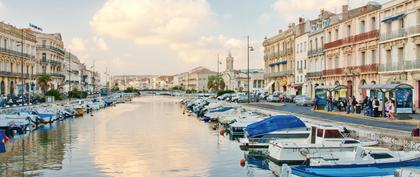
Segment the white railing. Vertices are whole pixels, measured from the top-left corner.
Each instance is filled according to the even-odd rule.
[[[420,69],[420,58],[419,60],[415,60],[399,62],[395,62],[388,64],[381,64],[380,66],[380,70],[381,72],[392,71],[412,70],[416,69]]]

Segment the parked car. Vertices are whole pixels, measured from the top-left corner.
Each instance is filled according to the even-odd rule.
[[[298,97],[298,99],[295,99],[295,101],[296,105],[307,106],[312,106],[314,105],[314,101],[309,97],[305,96],[300,96],[302,97]]]
[[[294,102],[295,95],[286,95],[285,98],[285,100],[283,101],[291,103]]]
[[[270,95],[267,97],[267,101],[270,102],[280,102],[280,97],[276,95],[272,95],[274,94]]]

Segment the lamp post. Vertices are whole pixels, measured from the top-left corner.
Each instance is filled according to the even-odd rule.
[[[247,90],[248,98],[247,102],[250,103],[250,65],[249,67],[250,63],[249,56],[250,51],[254,51],[253,47],[251,45],[250,47],[249,36],[248,34],[247,39],[247,76],[248,88]]]
[[[216,77],[217,81],[217,91],[219,91],[220,83],[220,79],[219,76],[220,78],[219,73],[219,65],[221,64],[219,56],[219,53],[217,56],[217,79]]]
[[[24,72],[23,74],[24,69],[23,65],[24,61],[24,55],[23,48],[24,42],[23,44],[24,36],[24,29],[21,29],[21,41],[17,43],[18,44],[16,45],[21,47],[21,87],[20,87],[22,91],[22,105],[24,105],[23,99],[24,91]],[[29,103],[29,100],[28,101]]]

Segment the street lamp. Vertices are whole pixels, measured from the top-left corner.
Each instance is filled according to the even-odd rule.
[[[249,59],[249,55],[250,51],[254,51],[254,49],[251,45],[250,47],[249,36],[248,34],[247,39],[247,74],[248,88],[247,90],[248,98],[247,102],[250,103],[250,69],[249,64],[250,66],[249,62],[250,64]]]
[[[24,54],[23,50],[24,44],[23,40],[24,36],[24,31],[25,30],[21,29],[21,40],[19,43],[18,41],[16,46],[21,47],[21,82],[22,98],[22,106],[24,105],[23,101],[24,89],[24,75],[23,71],[24,69],[23,65],[24,61]]]
[[[219,65],[223,64],[221,63],[219,57],[219,53],[217,56],[217,79],[216,77],[217,81],[217,91],[219,91],[220,84],[219,71]]]

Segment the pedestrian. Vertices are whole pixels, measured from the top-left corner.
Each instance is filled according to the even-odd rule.
[[[389,113],[390,115],[390,119],[394,120],[395,118],[395,104],[394,100],[391,100],[390,109]]]
[[[384,104],[383,105],[383,100],[381,100],[379,101],[378,112],[378,116],[382,117],[384,114],[383,108]]]
[[[318,108],[318,100],[319,100],[316,96],[314,99],[314,106],[313,110],[317,110]]]
[[[333,102],[331,94],[328,98],[327,110],[328,112],[332,112],[333,108]]]
[[[373,108],[373,117],[378,117],[379,102],[376,97],[373,99],[373,104],[372,102],[373,106],[372,105]]]
[[[391,105],[391,101],[389,98],[388,100],[385,104],[385,117],[389,118],[391,116],[389,114]]]
[[[356,112],[355,111],[356,106],[358,103],[355,97],[353,95],[352,98],[352,104],[351,102],[352,108],[352,113]]]
[[[368,100],[367,105],[367,112],[368,116],[372,116],[373,108],[372,98],[371,96]]]
[[[346,108],[347,114],[351,114],[349,113],[353,110],[351,110],[352,102],[352,97],[349,96],[347,102],[347,110]]]

